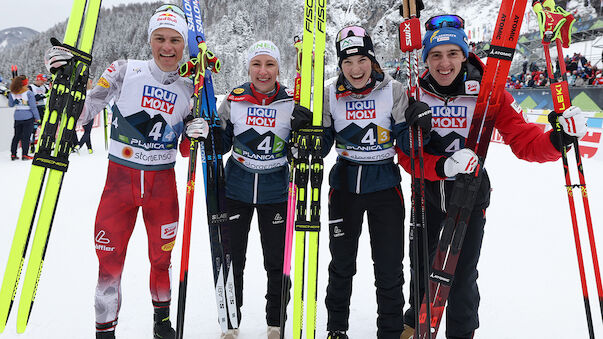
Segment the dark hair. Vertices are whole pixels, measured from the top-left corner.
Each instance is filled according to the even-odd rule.
[[[377,71],[375,72],[382,74],[383,76],[384,72],[380,66],[379,63],[375,62],[372,62],[372,70]]]
[[[14,94],[21,92],[22,88],[24,87],[23,84],[26,78],[26,76],[22,75],[15,77],[12,81],[9,87],[11,93],[16,93]]]

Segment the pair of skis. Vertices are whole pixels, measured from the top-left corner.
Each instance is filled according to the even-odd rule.
[[[287,307],[289,300],[289,292],[291,285],[291,260],[296,210],[297,194],[297,187],[295,183],[296,163],[295,158],[289,153],[289,161],[290,168],[288,186],[287,210],[286,225],[285,244],[283,260],[283,273],[281,289],[280,327],[281,331],[280,338],[283,339],[284,335],[287,315]],[[294,45],[296,49],[296,72],[294,92],[294,102],[299,105],[301,86],[301,71],[302,41],[297,35],[294,39]],[[288,151],[291,152],[291,147]]]
[[[326,0],[305,1],[303,31],[300,54],[298,38],[296,39],[298,70],[300,77],[296,78],[295,97],[303,107],[313,110],[312,127],[300,130],[292,135],[292,142],[298,149],[297,159],[292,159],[288,198],[283,277],[281,304],[280,339],[284,338],[290,276],[290,265],[293,243],[293,233],[295,233],[295,259],[293,305],[293,338],[297,339],[302,337],[304,318],[304,302],[306,306],[306,338],[314,338],[316,329],[318,256],[320,225],[320,198],[324,167],[321,152],[322,119],[324,84],[324,62],[326,39]],[[308,183],[310,183],[310,218],[308,219]]]
[[[519,35],[527,0],[502,0],[494,31],[485,71],[483,75],[471,126],[466,140],[465,147],[473,150],[480,157],[480,162],[474,174],[461,174],[456,177],[448,209],[429,276],[429,292],[425,294],[420,309],[417,328],[414,338],[424,339],[436,337],[453,280],[464,237],[482,179],[483,167],[495,121],[504,97],[504,87]],[[427,316],[430,311],[431,317]]]
[[[37,222],[20,298],[17,319],[17,333],[24,333],[30,316],[41,272],[64,175],[68,167],[68,158],[72,150],[75,133],[75,125],[82,111],[86,94],[86,86],[89,74],[88,68],[92,60],[91,53],[101,2],[100,0],[74,0],[62,46],[69,48],[75,57],[53,75],[53,84],[47,104],[36,153],[34,157],[9,256],[0,292],[0,333],[4,330],[16,293],[36,215],[38,214]],[[52,39],[54,45],[60,44],[56,39]]]
[[[602,286],[595,240],[583,167],[577,138],[574,138],[573,145],[579,180],[579,184],[572,184],[567,154],[568,148],[562,140],[563,131],[558,119],[571,104],[566,74],[566,68],[562,46],[569,47],[571,36],[571,27],[574,20],[573,15],[556,6],[553,0],[541,2],[536,0],[533,4],[533,10],[539,18],[539,23],[546,62],[552,97],[554,106],[554,110],[557,114],[553,126],[559,137],[559,143],[562,147],[562,161],[574,237],[586,315],[589,337],[594,339],[594,331],[585,272],[573,191],[574,187],[580,189],[582,197],[589,240],[599,301],[599,305],[603,316],[603,286]],[[554,42],[556,46],[562,80],[557,82],[554,75],[550,52],[550,45]]]
[[[203,117],[209,125],[209,134],[200,149],[205,183],[206,203],[216,300],[218,311],[218,319],[222,332],[238,327],[237,307],[229,237],[227,227],[228,215],[224,213],[225,193],[224,168],[222,158],[223,149],[222,142],[222,132],[216,106],[211,72],[206,72],[208,68],[217,73],[220,68],[220,62],[206,47],[201,10],[199,0],[183,0],[183,8],[187,17],[189,30],[188,43],[191,60],[181,68],[181,73],[194,73],[194,87],[192,117]],[[196,172],[197,154],[199,147],[199,140],[191,139],[183,235],[183,240],[178,305],[176,338],[183,338],[185,308],[190,246],[190,240]]]

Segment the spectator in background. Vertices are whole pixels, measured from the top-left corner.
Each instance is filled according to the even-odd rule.
[[[577,75],[577,71],[573,70],[575,71],[570,72],[568,71],[566,75],[567,75],[567,79],[569,87],[570,86],[574,86]]]
[[[593,68],[590,61],[587,61],[585,64],[583,69],[583,73],[587,75],[587,79],[593,78],[592,77],[592,72]]]
[[[528,62],[527,60],[523,62],[522,67],[522,73],[525,74],[527,72]]]
[[[507,76],[507,80],[505,84],[505,88],[512,88],[513,86],[512,87],[513,82],[513,78],[511,76]]]
[[[42,74],[38,74],[35,79],[33,84],[29,84],[29,89],[33,92],[35,96],[36,104],[40,118],[41,122],[44,118],[46,99],[49,91],[49,87],[45,84],[47,80],[46,76]],[[37,142],[36,137],[35,139],[36,132],[40,124],[34,122],[34,126],[32,131],[30,147],[30,153],[35,153],[35,145]]]
[[[84,131],[84,133],[81,138],[77,141],[75,146],[72,152],[75,152],[79,154],[79,151],[85,142],[89,154],[93,153],[91,142],[91,132],[94,122],[94,118],[82,126]],[[93,87],[92,81],[92,77],[90,77],[87,84],[87,93],[89,93]]]
[[[28,156],[28,151],[30,142],[30,138],[33,130],[34,121],[40,121],[40,116],[37,107],[34,93],[27,88],[28,81],[26,77],[21,75],[14,78],[10,84],[9,107],[15,107],[14,116],[14,127],[15,133],[11,145],[11,160],[17,160],[17,149],[20,140],[22,151],[22,160],[30,160],[34,157]]]
[[[586,58],[580,53],[579,52],[577,56],[578,62],[577,60],[578,70],[579,72],[584,70],[585,69],[588,62]]]
[[[578,60],[577,53],[574,53],[574,55],[572,58],[566,59],[566,70],[570,72],[572,72],[578,69]]]
[[[579,76],[578,75],[575,81],[574,86],[579,87],[585,86],[588,84],[586,79],[586,75],[587,74],[583,73]]]
[[[38,74],[35,79],[33,84],[29,84],[29,89],[33,92],[35,96],[35,100],[36,104],[41,120],[43,120],[44,113],[46,100],[46,96],[50,88],[45,84],[47,79],[45,75],[41,74]]]
[[[593,81],[592,85],[595,86],[603,86],[603,77],[601,73],[598,73]]]
[[[526,78],[526,87],[535,87],[534,83],[534,79],[533,79],[532,75],[527,75]]]

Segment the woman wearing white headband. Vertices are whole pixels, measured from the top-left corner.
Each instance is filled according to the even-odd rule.
[[[293,93],[278,82],[280,55],[278,48],[271,41],[257,41],[248,49],[247,64],[250,81],[235,88],[223,102],[218,111],[224,130],[224,151],[228,152],[232,148],[232,155],[227,161],[225,170],[226,180],[226,209],[231,221],[229,225],[232,250],[232,260],[234,272],[239,320],[241,317],[240,308],[243,304],[243,271],[245,266],[248,238],[253,212],[257,211],[259,228],[264,258],[264,265],[268,280],[266,298],[267,339],[278,339],[280,334],[279,324],[281,287],[285,233],[285,228],[288,174],[287,147],[291,129],[294,108]],[[221,338],[233,339],[238,337],[239,329],[229,329]]]
[[[179,212],[174,168],[179,137],[185,129],[184,119],[190,113],[189,100],[193,91],[193,82],[179,76],[178,69],[186,44],[188,28],[185,17],[181,9],[173,5],[160,6],[150,19],[148,32],[153,58],[148,60],[117,60],[108,67],[87,97],[80,122],[87,123],[113,99],[114,103],[108,171],[106,182],[97,213],[95,225],[95,246],[99,264],[99,274],[95,297],[96,327],[96,339],[115,338],[115,329],[122,298],[120,283],[128,242],[136,222],[138,210],[141,206],[148,238],[148,248],[150,264],[150,286],[154,315],[154,338],[175,338],[175,333],[169,321],[171,253],[177,234]],[[53,47],[47,54],[47,67],[53,71],[65,64],[71,56],[60,47]],[[195,137],[204,137],[207,133],[207,125],[199,124],[197,130],[186,130]]]

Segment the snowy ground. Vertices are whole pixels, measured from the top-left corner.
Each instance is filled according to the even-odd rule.
[[[587,333],[573,238],[560,162],[548,164],[531,164],[517,160],[507,146],[492,143],[487,165],[493,185],[492,204],[488,211],[488,220],[480,264],[481,323],[475,338],[586,338]],[[93,129],[95,153],[72,156],[70,169],[65,178],[35,305],[25,335],[16,335],[16,304],[2,338],[92,338],[94,333],[94,315],[93,298],[97,272],[97,262],[94,251],[93,232],[94,217],[104,183],[107,163],[101,131]],[[203,199],[200,193],[196,199],[196,211],[193,232],[185,338],[218,338],[220,332],[216,318]],[[151,338],[152,310],[148,289],[148,265],[145,232],[140,221],[131,240],[123,278],[123,300],[117,332],[118,338]],[[0,241],[0,273],[4,270],[30,164],[23,161],[10,162],[7,150],[0,153],[0,185],[4,193],[0,195],[0,208],[3,218]],[[262,263],[257,228],[252,228],[245,282],[245,300],[240,338],[245,339],[265,338],[264,296],[266,283]],[[354,339],[375,338],[376,309],[371,261],[366,232],[360,242],[358,273],[354,282],[349,335]],[[584,165],[588,181],[593,221],[599,242],[603,242],[601,228],[603,221],[603,162],[586,160]],[[327,235],[323,228],[319,274],[318,338],[325,338],[326,316],[324,301],[329,257]],[[181,241],[179,236],[173,258],[173,314],[176,310]],[[587,236],[583,231],[582,239],[590,293],[596,295]],[[176,169],[182,208],[187,162],[180,159]],[[600,311],[595,300],[591,298],[596,335],[603,335]],[[330,169],[334,159],[332,154],[327,160],[326,168]],[[403,185],[407,190],[409,176],[403,176]],[[408,259],[406,259],[406,278],[408,282]],[[326,200],[322,199],[326,218]],[[409,194],[405,191],[407,205]],[[204,191],[198,186],[197,193]]]

